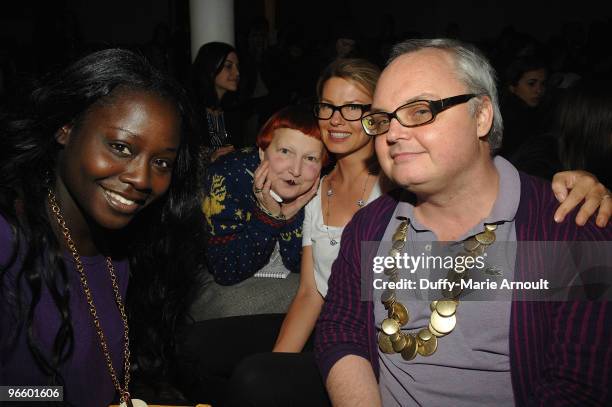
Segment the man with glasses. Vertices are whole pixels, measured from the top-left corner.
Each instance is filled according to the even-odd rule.
[[[606,378],[612,365],[612,308],[608,302],[463,301],[460,291],[444,290],[436,301],[403,301],[396,289],[374,290],[372,280],[381,276],[391,283],[400,281],[398,266],[386,266],[383,274],[376,274],[361,262],[370,255],[362,242],[379,241],[378,255],[394,257],[414,243],[442,241],[460,245],[464,257],[482,256],[498,242],[585,240],[612,240],[612,228],[599,229],[591,222],[581,229],[568,220],[560,224],[552,222],[556,201],[546,182],[519,173],[509,162],[494,154],[501,144],[502,126],[493,68],[477,49],[453,40],[408,40],[394,47],[390,62],[379,79],[370,112],[361,119],[365,132],[375,138],[376,151],[383,172],[400,187],[399,193],[385,195],[358,212],[343,233],[341,250],[332,270],[326,301],[317,325],[316,350],[317,360],[333,405],[343,406],[474,405],[556,405],[562,400],[578,405],[604,405],[610,396]],[[503,277],[516,281],[530,280],[538,271],[530,267],[533,258],[516,255],[503,270]],[[452,267],[447,274],[450,281],[464,280],[463,271]],[[338,108],[343,116],[352,114],[346,107],[318,106],[331,114]],[[393,243],[392,250],[382,251],[384,242]]]

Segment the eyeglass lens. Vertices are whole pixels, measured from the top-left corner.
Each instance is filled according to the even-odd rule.
[[[315,110],[316,116],[320,119],[330,119],[335,111],[339,110],[342,117],[346,120],[354,121],[358,120],[362,117],[363,113],[363,106],[356,104],[349,104],[341,106],[336,106],[324,103],[315,105]]]

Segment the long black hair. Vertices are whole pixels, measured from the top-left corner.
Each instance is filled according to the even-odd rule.
[[[236,49],[232,46],[228,44],[220,42],[210,42],[201,46],[195,59],[192,65],[192,88],[197,105],[212,108],[218,108],[222,107],[222,100],[219,100],[215,89],[215,78],[222,70],[227,56],[232,52],[237,53]],[[229,97],[228,92],[223,98]]]
[[[198,256],[202,250],[198,238],[201,231],[197,171],[198,142],[193,130],[192,110],[184,91],[173,81],[155,69],[141,56],[127,50],[108,49],[85,56],[61,72],[45,78],[28,100],[10,113],[2,113],[0,132],[0,212],[12,226],[15,246],[8,266],[0,269],[0,294],[13,305],[16,328],[11,338],[18,338],[22,329],[26,330],[27,345],[40,369],[50,378],[50,383],[61,383],[60,367],[71,355],[74,339],[69,302],[68,276],[60,245],[51,227],[46,208],[48,180],[54,180],[59,147],[53,135],[65,124],[78,122],[95,104],[104,102],[122,90],[146,91],[172,103],[176,108],[181,121],[181,139],[169,189],[165,195],[140,213],[125,230],[130,270],[130,280],[127,297],[127,306],[133,350],[133,362],[146,372],[166,373],[174,328],[187,313],[201,262]],[[55,338],[51,356],[44,355],[32,331],[34,311],[44,288],[50,292],[61,319],[61,326]],[[13,290],[4,283],[7,270],[17,262],[17,256],[23,259]],[[31,295],[29,302],[24,300],[26,287]]]
[[[605,186],[612,188],[612,80],[606,79],[585,79],[567,91],[559,103],[556,113],[555,131],[558,136],[559,157],[565,169],[583,169],[596,175]]]

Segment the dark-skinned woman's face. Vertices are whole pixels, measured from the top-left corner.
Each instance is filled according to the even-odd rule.
[[[119,229],[125,227],[137,213],[166,193],[169,187],[180,141],[180,119],[174,106],[153,93],[124,90],[104,101],[93,106],[76,125],[64,125],[56,134],[57,141],[64,147],[59,156],[58,173],[71,199],[84,216],[94,220],[99,226],[109,229]]]

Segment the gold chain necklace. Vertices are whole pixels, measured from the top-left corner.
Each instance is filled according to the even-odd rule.
[[[395,290],[386,289],[381,296],[381,301],[388,313],[388,317],[381,322],[381,331],[378,335],[378,344],[381,351],[388,354],[400,353],[403,359],[408,361],[412,360],[418,355],[426,357],[434,354],[438,346],[438,339],[451,333],[457,324],[456,313],[459,303],[459,297],[462,290],[459,285],[454,285],[452,289],[442,289],[442,299],[432,301],[430,305],[431,314],[428,326],[415,333],[403,333],[400,328],[409,322],[409,313],[406,307],[396,300]],[[496,237],[494,232],[498,226],[494,224],[484,224],[485,230],[463,242],[464,252],[457,255],[467,258],[482,255],[488,246],[494,243]],[[397,228],[392,238],[392,247],[389,252],[389,256],[393,257],[404,248],[408,233],[409,220],[404,218]],[[459,271],[455,268],[448,273],[447,280],[451,282],[459,282],[467,278],[467,269]],[[399,277],[399,270],[395,267],[391,267],[384,270],[390,281],[397,281]]]
[[[123,352],[124,362],[124,384],[122,388],[113,365],[108,346],[97,313],[81,259],[77,251],[76,246],[71,236],[70,232],[62,215],[54,193],[50,188],[48,191],[48,203],[59,225],[68,247],[71,252],[75,262],[75,267],[79,274],[81,284],[87,300],[95,329],[98,336],[99,340],[113,384],[120,397],[120,404],[132,405],[128,388],[130,377],[129,369],[130,365],[129,335],[128,322],[123,303],[119,290],[117,279],[112,261],[108,255],[106,258],[106,265],[111,278],[111,281],[116,303],[120,313],[124,328],[124,348]]]

